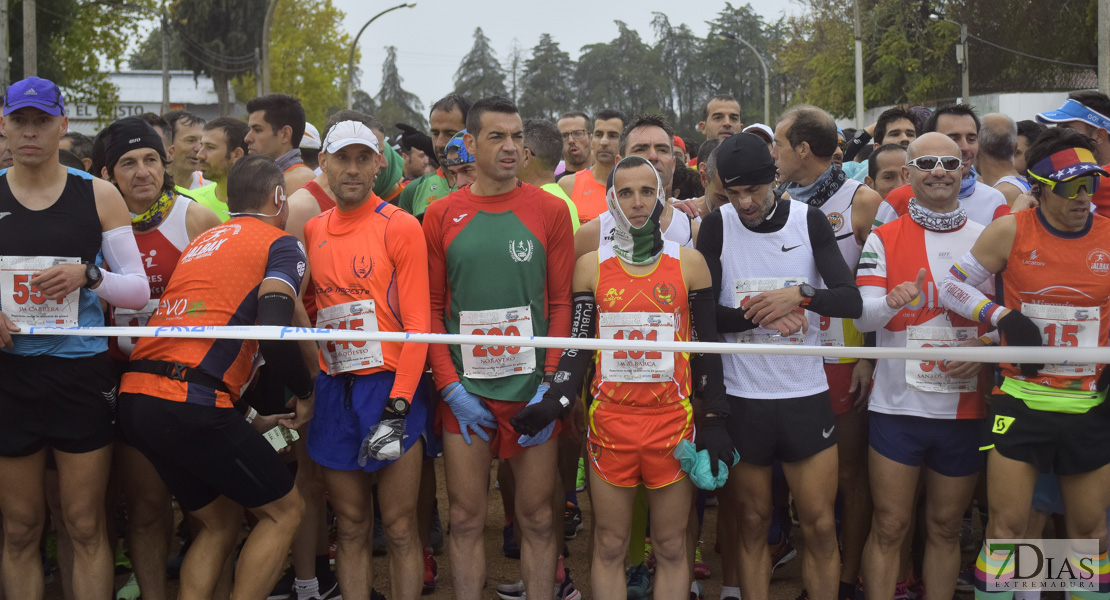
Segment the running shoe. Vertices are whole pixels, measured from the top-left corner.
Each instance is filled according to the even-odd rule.
[[[116,545],[114,564],[117,574],[121,574],[132,569],[132,564],[124,549],[123,542],[121,541]]]
[[[371,600],[387,600],[385,595],[377,590],[371,587],[371,594],[370,596]]]
[[[689,595],[690,600],[701,600],[704,593],[704,588],[700,582],[694,582],[692,587],[696,587],[697,591],[691,590]]]
[[[797,550],[789,543],[788,539],[784,537],[780,543],[771,548],[771,555],[772,573],[778,568],[792,560],[797,556]]]
[[[650,573],[654,573],[656,564],[656,561],[652,544],[650,538],[645,538],[645,559],[644,563]]]
[[[893,600],[916,600],[920,597],[918,591],[916,588],[917,581],[912,577],[908,579],[897,583],[894,592]]]
[[[138,600],[141,596],[141,592],[134,573],[133,572],[123,587],[119,590],[115,596],[116,600]]]
[[[708,579],[711,575],[711,572],[707,564],[703,561],[701,549],[701,542],[699,541],[695,549],[694,565],[693,567],[694,575],[696,580]]]
[[[971,592],[975,591],[976,573],[975,563],[973,562],[966,566],[959,572],[955,589],[958,592]]]
[[[437,586],[438,574],[438,565],[433,553],[432,548],[428,547],[423,549],[424,563],[424,568],[423,587],[422,594],[429,594],[435,592]]]
[[[503,600],[522,600],[525,596],[525,587],[522,580],[515,583],[509,584],[501,584],[496,587],[496,594]]]
[[[563,567],[562,572],[561,582],[557,582],[555,586],[554,600],[581,600],[582,596],[579,590],[576,589],[570,576],[569,568]],[[562,566],[562,561],[559,561],[559,565]]]
[[[338,580],[335,574],[330,569],[322,572],[316,572],[319,592],[318,600],[341,600],[341,593],[339,589]]]
[[[570,540],[575,538],[578,532],[584,528],[581,511],[579,507],[567,501],[564,517],[564,536],[565,540]]]
[[[503,555],[508,558],[513,559],[520,559],[520,548],[514,537],[513,525],[505,525],[503,529]]]
[[[650,596],[652,588],[652,584],[646,564],[641,564],[628,568],[626,574],[627,596],[628,600],[647,600]]]

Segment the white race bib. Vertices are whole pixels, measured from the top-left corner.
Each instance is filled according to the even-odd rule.
[[[157,309],[161,300],[156,298],[148,301],[144,308],[136,310],[117,307],[112,307],[113,313],[113,322],[115,326],[130,327],[141,327],[146,326],[150,318]],[[135,337],[117,337],[118,348],[126,355],[130,355],[139,338]]]
[[[380,366],[385,364],[380,343],[368,341],[327,341],[318,344],[329,375]],[[316,328],[359,331],[374,333],[379,332],[378,327],[374,299],[367,299],[321,308],[317,312]]]
[[[821,346],[830,347],[844,347],[846,343],[843,319],[839,318],[821,316],[819,320],[820,328],[819,338]]]
[[[78,258],[0,256],[0,309],[17,325],[74,327],[78,326],[78,318],[80,289],[75,290],[61,299],[51,301],[46,299],[41,291],[30,283],[32,276],[36,273],[58,264],[81,264]]]
[[[906,381],[910,389],[919,391],[949,393],[973,392],[977,390],[978,376],[964,379],[950,377],[945,361],[906,360]],[[906,348],[954,347],[978,337],[977,327],[921,326],[908,326]]]
[[[601,351],[601,375],[604,382],[662,382],[671,379],[674,373],[674,352],[620,350],[616,351]],[[601,312],[598,331],[600,339],[637,341],[642,340],[659,341],[674,341],[675,319],[673,313],[627,313]]]
[[[1056,347],[1083,347],[1092,348],[1098,346],[1099,332],[1100,307],[1078,307],[1022,303],[1021,312],[1036,324],[1041,331],[1045,346]],[[1095,363],[1069,363],[1065,364],[1046,364],[1039,374],[1077,377],[1094,375],[1096,367]]]
[[[808,283],[808,278],[804,277],[784,278],[774,277],[772,278],[760,278],[738,279],[734,281],[734,306],[738,308],[749,299],[759,295],[760,293],[799,285],[803,283]],[[742,343],[773,344],[802,344],[805,340],[805,334],[801,331],[789,336],[782,336],[775,330],[758,327],[738,334],[738,341]]]
[[[533,373],[536,368],[536,355],[535,348],[529,347],[461,344],[461,348],[464,376],[471,379],[494,379],[513,375]],[[533,337],[532,317],[529,306],[479,311],[459,311],[460,335],[497,335]]]

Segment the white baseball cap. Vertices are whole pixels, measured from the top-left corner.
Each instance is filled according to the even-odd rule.
[[[764,138],[769,143],[773,142],[774,138],[774,132],[769,126],[761,123],[756,123],[746,127],[741,131],[744,133],[751,133]]]
[[[320,134],[316,127],[310,123],[306,122],[303,136],[299,148],[306,149],[320,149],[321,145]]]
[[[380,153],[377,137],[372,130],[359,121],[348,120],[338,123],[329,131],[323,143],[323,152],[333,153],[349,145],[360,144],[367,146],[376,152]]]

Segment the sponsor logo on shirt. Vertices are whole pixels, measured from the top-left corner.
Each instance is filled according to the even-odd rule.
[[[369,277],[373,269],[374,265],[373,259],[365,256],[358,256],[356,257],[352,257],[351,265],[352,273],[356,278],[365,279]]]
[[[533,254],[533,244],[532,240],[510,240],[510,255],[514,262],[529,262]]]
[[[653,289],[653,296],[660,305],[669,305],[673,303],[676,292],[675,287],[669,283],[657,283]]]
[[[1045,266],[1044,262],[1036,260],[1038,256],[1038,249],[1033,249],[1029,254],[1028,258],[1022,259],[1022,263],[1027,265],[1036,266]]]
[[[602,302],[608,302],[610,307],[614,306],[616,302],[621,301],[625,289],[617,290],[614,288],[610,288],[602,297]]]
[[[834,212],[827,215],[828,220],[830,225],[835,233],[839,233],[844,225],[844,218],[842,214],[837,212]]]
[[[1110,274],[1110,255],[1104,250],[1100,248],[1096,248],[1089,252],[1086,258],[1087,266],[1094,275],[1099,276],[1105,276]]]

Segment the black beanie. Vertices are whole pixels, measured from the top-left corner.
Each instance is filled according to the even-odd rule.
[[[777,169],[766,143],[761,137],[748,133],[740,133],[727,137],[717,149],[717,171],[722,183],[725,187],[761,185],[774,182]]]
[[[150,148],[156,150],[162,159],[166,161],[164,142],[162,138],[150,124],[137,117],[126,117],[113,122],[104,132],[104,165],[111,174],[116,164],[123,155],[132,150],[142,148]]]

